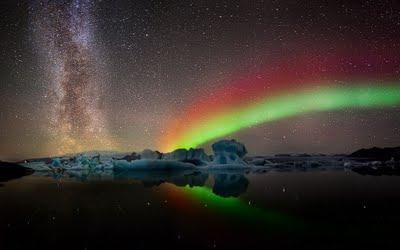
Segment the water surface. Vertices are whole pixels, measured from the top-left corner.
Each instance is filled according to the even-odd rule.
[[[100,173],[78,172],[65,174],[39,173],[3,183],[0,189],[0,221],[1,249],[168,249],[290,249],[297,248],[312,249],[363,248],[396,249],[400,216],[400,176],[374,176],[362,175],[346,170],[316,170],[309,171],[271,171],[264,173],[228,172],[144,172]]]

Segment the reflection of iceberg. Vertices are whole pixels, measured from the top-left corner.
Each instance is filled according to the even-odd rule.
[[[6,182],[11,180],[20,178],[27,175],[31,175],[34,171],[32,169],[21,166],[17,164],[5,162],[0,162],[0,182]]]
[[[114,171],[112,170],[97,171],[95,170],[68,170],[64,172],[66,176],[71,179],[83,182],[90,181],[99,181],[114,180]]]
[[[84,170],[78,170],[71,169],[60,172],[44,171],[35,172],[35,175],[52,178],[56,180],[67,179],[81,182],[102,181],[123,181],[132,180],[142,182],[144,186],[149,187],[158,186],[163,183],[170,183],[182,187],[188,186],[191,187],[200,187],[205,186],[209,177],[213,177],[214,181],[214,185],[212,189],[214,193],[223,197],[236,197],[245,192],[247,189],[249,183],[246,177],[242,174],[238,172],[233,173],[230,171],[206,171],[208,170],[199,171],[192,169],[178,169],[167,171],[162,170],[142,171],[125,169],[117,170],[92,170],[88,169]]]
[[[160,181],[164,182],[167,179],[178,176],[178,177],[192,174],[194,172],[191,170],[185,170],[167,171],[169,172],[163,171],[142,171],[122,170],[114,170],[113,173],[114,180],[128,180],[149,181]]]
[[[183,176],[176,176],[169,179],[168,182],[170,182],[178,186],[188,186],[192,187],[197,186],[204,186],[207,180],[209,175],[207,173],[201,172],[195,172],[191,174]]]
[[[386,175],[390,175],[399,176],[400,174],[400,168],[391,166],[380,166],[366,165],[362,165],[360,166],[356,166],[352,168],[353,171],[359,174],[364,175],[372,175],[377,176]]]
[[[180,171],[180,170],[164,172],[166,171],[132,171],[126,170],[124,171],[118,171],[114,172],[114,180],[137,180],[141,181],[144,185],[148,187],[157,186],[163,183],[171,183],[177,186],[204,186],[209,176],[207,173],[197,171],[187,170]]]
[[[140,159],[142,160],[137,160],[129,162],[125,160],[118,160],[113,162],[114,169],[117,170],[168,170],[189,169],[193,169],[194,165],[193,164],[176,161],[168,160],[160,160]]]
[[[214,193],[223,197],[227,197],[232,196],[236,197],[240,195],[242,193],[246,192],[249,182],[245,176],[240,174],[218,174],[214,175],[215,183],[213,187],[213,191]]]

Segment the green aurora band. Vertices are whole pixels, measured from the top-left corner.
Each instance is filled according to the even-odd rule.
[[[339,110],[347,108],[358,108],[362,109],[369,108],[394,107],[400,103],[400,82],[394,82],[378,85],[372,85],[336,86],[324,87],[302,90],[278,96],[271,97],[267,97],[255,103],[231,109],[230,111],[209,119],[205,122],[201,123],[197,123],[184,133],[175,144],[176,148],[194,148],[206,142],[238,131],[252,126],[313,112],[319,112],[335,110]],[[325,83],[319,85],[326,85]]]

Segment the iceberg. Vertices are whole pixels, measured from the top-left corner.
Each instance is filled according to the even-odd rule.
[[[208,164],[210,160],[210,158],[204,151],[204,149],[196,149],[190,148],[189,150],[183,149],[178,149],[173,151],[169,153],[163,154],[162,159],[165,160],[170,160],[182,162],[191,163],[197,166],[204,166]]]
[[[153,151],[149,149],[146,149],[144,150],[140,153],[140,159],[152,160],[161,159],[163,154],[158,151]]]
[[[212,164],[218,166],[222,165],[241,166],[247,166],[247,164],[244,160],[243,157],[247,154],[247,150],[245,146],[241,143],[236,141],[237,140],[220,140],[212,145],[212,147],[214,154],[214,158]]]

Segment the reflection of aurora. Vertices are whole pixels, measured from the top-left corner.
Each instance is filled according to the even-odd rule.
[[[170,198],[174,198],[181,209],[187,210],[191,200],[213,211],[245,222],[254,223],[267,227],[271,226],[275,229],[279,228],[287,230],[299,229],[305,226],[300,220],[288,215],[262,208],[257,207],[250,203],[244,201],[237,197],[246,192],[249,182],[243,174],[239,173],[226,173],[222,172],[214,173],[178,171],[179,172],[170,172],[124,171],[120,172],[110,171],[93,172],[81,171],[68,171],[55,175],[51,172],[35,173],[35,175],[47,176],[58,180],[64,178],[82,182],[99,181],[111,181],[119,180],[123,181],[130,180],[140,180],[144,186],[149,187],[158,186],[164,183],[163,189]],[[214,184],[212,188],[208,187],[206,183],[210,176],[213,176]],[[182,197],[177,200],[176,197]]]
[[[219,196],[213,193],[209,187],[191,187],[187,186],[173,191],[182,191],[189,198],[193,198],[197,201],[207,206],[207,208],[216,212],[241,220],[252,223],[259,223],[260,226],[273,226],[274,229],[279,228],[290,230],[298,229],[305,226],[301,221],[291,216],[277,212],[259,208],[238,198],[232,197],[227,198]]]

